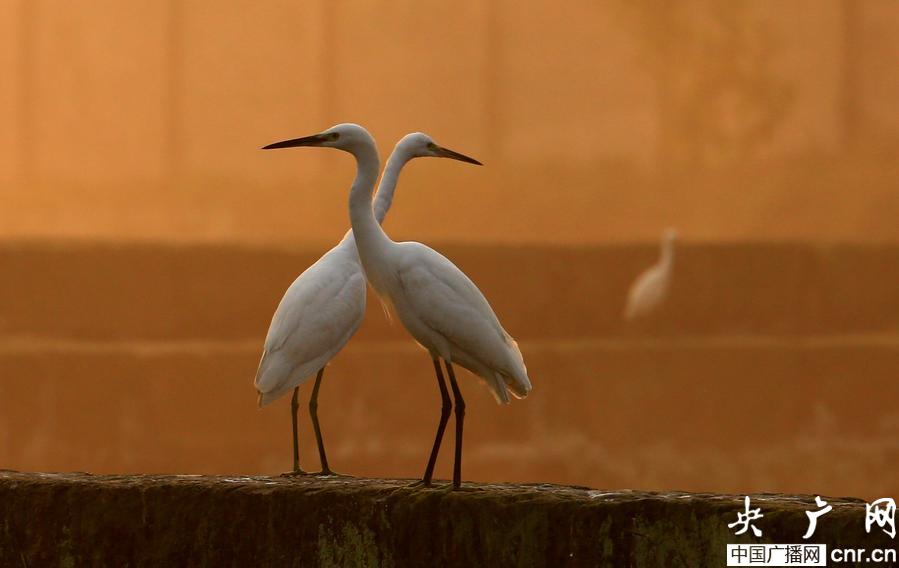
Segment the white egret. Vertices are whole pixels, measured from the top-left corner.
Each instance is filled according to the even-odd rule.
[[[422,481],[426,485],[430,485],[442,437],[453,405],[449,397],[439,361],[443,358],[455,401],[456,432],[453,479],[454,489],[461,485],[461,456],[465,403],[455,377],[453,363],[459,364],[484,380],[499,403],[508,403],[511,395],[523,399],[532,388],[518,345],[503,328],[483,294],[465,274],[446,258],[427,246],[416,242],[394,242],[383,231],[373,211],[372,194],[378,167],[378,156],[374,141],[367,131],[357,125],[341,124],[315,135],[282,142],[272,147],[320,146],[336,148],[353,154],[357,162],[357,176],[350,191],[349,208],[354,237],[366,277],[380,297],[392,307],[401,321],[418,343],[428,351],[432,359],[442,399],[441,415],[436,437]],[[447,157],[473,163],[478,161],[434,145],[431,150]]]
[[[293,471],[300,474],[297,420],[299,386],[315,375],[316,379],[309,404],[309,410],[316,438],[323,474],[331,474],[326,455],[317,414],[318,394],[325,367],[347,343],[361,325],[366,305],[366,282],[357,253],[351,229],[337,245],[326,253],[295,280],[285,293],[271,321],[255,381],[260,406],[267,405],[293,388],[291,408],[293,432]],[[405,136],[397,144],[388,161],[379,186],[374,206],[377,222],[382,222],[391,204],[400,171],[410,160],[420,157],[452,157],[447,152],[442,153],[425,133],[413,133]]]
[[[642,273],[633,283],[628,293],[624,317],[629,321],[645,317],[657,310],[665,301],[669,292],[672,277],[675,252],[675,244],[677,240],[677,232],[673,229],[667,229],[662,236],[660,258],[657,263]]]

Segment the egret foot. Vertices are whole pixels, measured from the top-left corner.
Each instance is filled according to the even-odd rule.
[[[452,492],[470,492],[477,491],[477,489],[473,487],[469,487],[462,485],[457,486],[451,483],[447,484],[438,488],[443,491]]]
[[[282,473],[278,476],[287,478],[294,477],[299,477],[312,475],[311,473],[300,469]]]
[[[311,475],[318,477],[330,477],[349,478],[356,477],[351,475],[339,473],[329,469],[322,469],[322,470]]]
[[[412,488],[428,488],[430,489],[435,487],[433,483],[429,481],[425,482],[427,481],[420,479],[415,481],[408,484],[407,487]]]

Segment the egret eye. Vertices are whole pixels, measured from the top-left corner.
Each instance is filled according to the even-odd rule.
[[[435,143],[431,142],[430,141],[427,145],[428,150],[432,151],[436,151],[438,147],[437,146]]]
[[[333,132],[328,135],[328,140],[331,141],[335,141],[339,139],[340,135],[340,134],[336,132]]]

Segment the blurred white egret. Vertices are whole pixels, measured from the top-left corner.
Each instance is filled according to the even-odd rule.
[[[505,332],[484,296],[471,280],[446,258],[427,246],[414,242],[394,243],[381,228],[372,207],[372,194],[378,167],[377,150],[373,139],[364,129],[356,125],[342,124],[315,135],[279,143],[273,147],[314,146],[333,147],[353,154],[357,162],[357,176],[350,193],[349,205],[351,222],[358,252],[368,280],[384,301],[390,304],[408,331],[431,355],[442,398],[441,415],[436,437],[422,481],[429,486],[442,438],[452,406],[439,362],[444,360],[455,400],[456,430],[453,485],[459,488],[461,481],[461,453],[465,404],[455,377],[452,363],[457,363],[483,379],[499,403],[509,403],[509,394],[521,398],[527,395],[531,387],[522,356],[515,341]],[[477,164],[476,160],[440,147],[432,142],[430,148],[433,154]]]
[[[293,429],[294,471],[300,474],[297,420],[299,386],[316,374],[316,378],[309,404],[309,410],[317,442],[323,474],[331,474],[326,455],[317,414],[317,399],[325,366],[347,343],[361,325],[366,305],[366,284],[351,229],[337,245],[326,253],[295,280],[287,290],[272,319],[255,381],[260,406],[267,405],[293,388],[291,411]],[[388,161],[377,192],[374,208],[377,221],[382,222],[391,204],[400,171],[407,162],[414,158],[442,155],[433,150],[433,141],[422,132],[405,135],[397,144]],[[273,144],[265,148],[281,147]]]
[[[674,258],[675,254],[674,250],[677,237],[675,229],[667,229],[663,235],[661,243],[661,253],[659,261],[640,275],[633,283],[628,293],[624,317],[629,321],[647,316],[659,308],[664,302],[668,294],[672,277]]]

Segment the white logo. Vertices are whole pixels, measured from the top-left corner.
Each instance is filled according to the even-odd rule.
[[[827,502],[822,500],[820,496],[815,496],[816,505],[821,508],[817,511],[805,511],[809,519],[809,528],[802,538],[807,539],[813,535],[816,527],[818,517],[824,515],[832,510],[832,506],[828,505]]]
[[[762,535],[762,531],[753,525],[752,522],[764,516],[761,512],[761,508],[751,509],[750,511],[750,500],[749,496],[746,496],[744,501],[745,505],[745,513],[737,512],[737,521],[728,525],[729,529],[742,524],[742,528],[734,533],[736,535],[740,535],[746,532],[748,528],[751,528],[753,533],[756,537],[760,537]]]
[[[895,520],[896,504],[892,498],[882,498],[872,502],[871,504],[866,504],[866,511],[865,526],[866,532],[870,533],[871,525],[876,524],[882,528],[889,524],[889,531],[885,527],[882,531],[887,534],[892,538],[895,538],[896,532]]]

